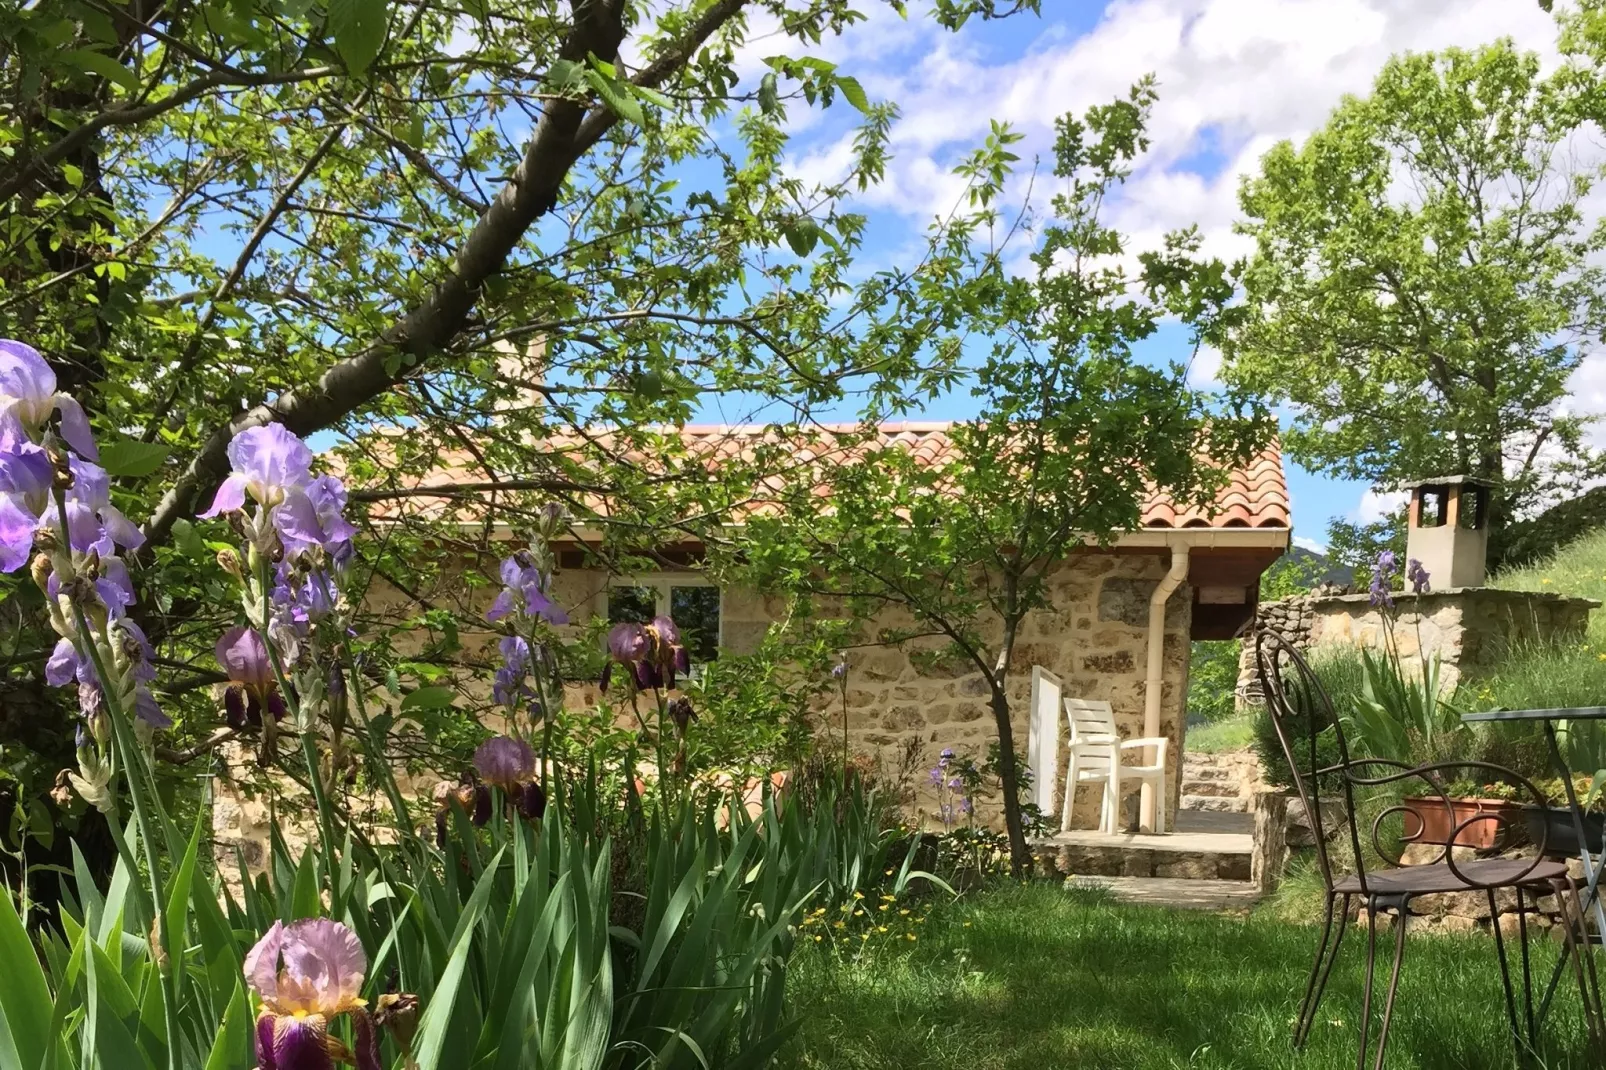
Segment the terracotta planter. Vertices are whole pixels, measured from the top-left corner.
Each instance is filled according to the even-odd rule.
[[[1546,855],[1554,858],[1575,857],[1581,854],[1572,811],[1566,807],[1551,807],[1523,806],[1523,813],[1533,844],[1544,843]],[[1591,812],[1584,815],[1584,829],[1586,845],[1592,854],[1599,854],[1606,839],[1606,814]]]
[[[1458,846],[1484,850],[1510,845],[1517,831],[1523,827],[1517,805],[1508,800],[1478,798],[1432,797],[1405,797],[1404,840],[1409,843]],[[1490,815],[1466,826],[1457,834],[1456,829],[1478,815]]]

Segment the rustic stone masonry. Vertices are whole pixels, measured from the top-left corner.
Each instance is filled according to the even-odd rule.
[[[1015,748],[1025,754],[1030,720],[1030,669],[1037,664],[1058,675],[1066,696],[1109,701],[1123,736],[1142,736],[1149,599],[1168,567],[1165,556],[1087,552],[1075,556],[1049,574],[1052,609],[1032,613],[1023,624],[1008,679]],[[929,767],[948,746],[981,762],[996,735],[986,682],[974,665],[946,655],[947,641],[933,638],[894,646],[865,648],[850,653],[847,697],[849,738],[855,751],[892,755],[914,740]],[[1186,585],[1175,593],[1166,606],[1161,734],[1171,739],[1168,804],[1174,812],[1180,792],[1184,702],[1187,684],[1191,604]],[[1098,786],[1085,782],[1079,791],[1073,818],[1077,827],[1091,828],[1098,823]],[[934,822],[937,799],[923,780],[917,807]],[[900,612],[888,612],[874,622],[881,627],[904,628],[914,623]],[[998,800],[978,799],[979,812],[989,821],[998,818]],[[1068,756],[1062,750],[1055,783],[1063,784]]]
[[[1552,594],[1483,587],[1444,590],[1422,595],[1396,592],[1393,628],[1366,594],[1338,593],[1331,587],[1312,594],[1263,604],[1257,612],[1257,628],[1269,628],[1300,649],[1314,649],[1325,644],[1344,644],[1376,650],[1383,650],[1392,631],[1394,645],[1406,666],[1420,665],[1424,656],[1439,655],[1444,686],[1454,688],[1465,671],[1491,666],[1509,649],[1523,644],[1577,641],[1583,637],[1590,611],[1601,604],[1595,601]],[[1239,708],[1260,702],[1253,638],[1246,638],[1241,651],[1237,692]]]
[[[1060,677],[1067,696],[1110,701],[1120,730],[1129,738],[1142,735],[1150,598],[1169,565],[1165,554],[1090,551],[1076,554],[1052,570],[1048,578],[1052,608],[1032,613],[1023,623],[1008,677],[1015,747],[1024,756],[1028,740],[1031,667],[1040,664]],[[847,696],[849,741],[856,752],[893,761],[908,747],[916,749],[925,768],[935,765],[944,747],[983,762],[996,735],[985,679],[972,663],[951,656],[946,640],[928,637],[898,645],[871,645],[850,651]],[[307,843],[310,809],[289,784],[274,808],[244,789],[252,759],[238,747],[221,755],[226,774],[217,782],[213,835],[221,864],[232,874],[236,847],[255,870],[269,860],[269,830],[276,825],[293,846]],[[1173,594],[1166,607],[1161,733],[1171,739],[1168,804],[1174,813],[1180,792],[1192,590],[1186,584]],[[721,598],[723,648],[738,654],[750,653],[786,608],[778,601],[749,590],[726,589]],[[580,626],[592,614],[605,613],[609,577],[603,572],[571,569],[557,572],[554,592]],[[453,605],[470,620],[483,614],[496,590],[448,576],[426,595],[439,605]],[[1096,785],[1082,785],[1074,817],[1079,828],[1096,826],[1099,802]],[[872,638],[886,630],[919,631],[907,613],[895,609],[879,615],[865,631]],[[937,794],[922,774],[914,807],[930,827],[939,827]],[[430,790],[439,778],[421,772],[403,786],[425,817],[431,812]],[[383,587],[370,595],[370,611],[411,612],[409,599]],[[821,732],[839,733],[842,713],[833,687],[819,712]],[[596,681],[578,681],[566,690],[568,703],[580,708],[598,701]],[[496,634],[489,630],[461,635],[465,647],[493,660]],[[996,798],[977,799],[978,820],[999,825],[1002,813]],[[384,808],[378,794],[347,802],[361,810]],[[1066,755],[1062,752],[1055,783],[1064,783]],[[469,686],[489,690],[488,670]],[[996,627],[983,638],[996,642]]]

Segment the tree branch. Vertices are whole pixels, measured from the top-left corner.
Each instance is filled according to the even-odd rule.
[[[152,544],[165,541],[175,521],[190,511],[197,495],[214,487],[227,469],[227,445],[238,430],[277,421],[301,436],[323,429],[395,385],[414,368],[425,365],[463,330],[487,280],[499,273],[530,226],[554,207],[572,165],[616,124],[619,118],[605,107],[587,111],[583,102],[558,100],[544,110],[520,164],[460,247],[451,270],[426,300],[364,349],[335,363],[309,388],[289,391],[270,404],[259,404],[214,431],[147,520],[143,530]],[[560,48],[560,57],[578,64],[592,54],[612,61],[623,38],[623,10],[619,0],[571,0],[576,21]],[[691,26],[686,35],[637,77],[635,84],[652,87],[681,68],[704,42],[743,8],[748,0],[717,0]]]

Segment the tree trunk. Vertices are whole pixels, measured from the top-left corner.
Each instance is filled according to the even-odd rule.
[[[991,704],[999,741],[999,769],[1006,829],[1010,850],[1011,875],[1017,878],[1025,877],[1032,869],[1032,857],[1025,838],[1023,820],[1019,797],[1019,778],[1014,747],[1009,700],[1004,689],[1004,680],[1001,676],[992,686]]]

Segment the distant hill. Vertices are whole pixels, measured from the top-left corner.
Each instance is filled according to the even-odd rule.
[[[1353,582],[1353,573],[1350,568],[1332,561],[1328,556],[1299,545],[1294,545],[1268,569],[1262,578],[1261,599],[1268,601],[1307,591],[1321,583],[1348,585]]]

